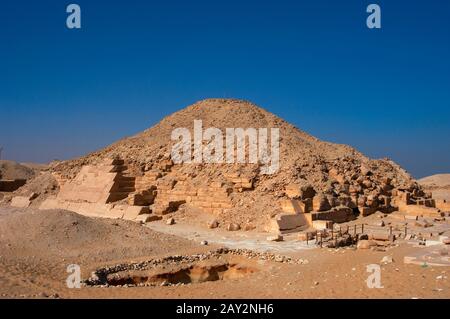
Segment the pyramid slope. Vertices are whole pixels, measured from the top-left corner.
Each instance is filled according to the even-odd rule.
[[[367,163],[376,169],[385,166],[389,169],[382,172],[387,174],[389,170],[394,169],[394,175],[398,175],[400,183],[409,182],[411,178],[407,173],[391,161],[387,160],[372,161],[353,148],[347,145],[324,142],[306,133],[271,113],[249,102],[235,99],[208,99],[196,103],[166,117],[154,126],[134,136],[123,139],[105,148],[78,159],[64,162],[56,167],[56,170],[74,173],[78,172],[82,165],[98,163],[105,158],[116,156],[128,159],[135,166],[142,167],[170,154],[172,145],[171,136],[173,129],[183,127],[192,129],[194,120],[202,120],[204,128],[215,127],[223,130],[227,128],[270,128],[275,127],[280,129],[280,171],[288,170],[294,166],[312,166],[325,162],[331,162],[349,158],[359,163]]]

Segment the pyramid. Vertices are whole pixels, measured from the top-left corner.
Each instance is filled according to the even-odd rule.
[[[406,171],[389,159],[370,159],[350,146],[322,141],[306,133],[273,114],[249,102],[235,99],[208,99],[196,103],[166,117],[154,126],[134,136],[123,139],[107,147],[77,159],[61,162],[51,168],[61,187],[59,200],[83,205],[87,203],[99,204],[99,200],[67,196],[67,188],[74,194],[93,192],[83,182],[99,185],[101,180],[110,182],[103,188],[102,199],[100,204],[112,207],[127,206],[148,208],[137,213],[152,216],[162,216],[176,213],[183,214],[193,223],[206,217],[218,220],[220,225],[237,224],[239,228],[275,231],[294,230],[313,226],[315,220],[328,220],[342,222],[379,211],[388,213],[400,209],[425,209],[426,214],[435,207],[432,200]],[[195,121],[201,121],[203,129],[215,128],[223,132],[231,128],[279,129],[279,167],[271,174],[262,173],[262,163],[248,161],[243,163],[231,162],[209,163],[201,162],[179,163],[174,161],[172,151],[177,142],[172,135],[175,129],[184,128],[193,133]],[[86,172],[105,172],[105,164],[120,160],[121,168],[116,172],[111,166],[106,174],[118,174],[107,178],[87,177]],[[126,180],[128,187],[118,193],[119,179]],[[247,151],[250,143],[247,139]],[[90,210],[88,205],[83,210]],[[102,214],[108,217],[108,212]]]

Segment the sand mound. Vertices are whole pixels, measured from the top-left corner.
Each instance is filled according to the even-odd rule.
[[[85,252],[96,255],[110,259],[118,259],[130,256],[141,256],[156,253],[163,253],[172,247],[186,245],[186,241],[167,235],[156,233],[136,223],[120,220],[89,218],[69,211],[59,210],[47,210],[0,208],[0,243],[2,247],[8,247],[8,250],[19,251],[19,256],[52,255],[70,257],[81,255]],[[173,242],[173,246],[167,245],[169,241]],[[5,256],[8,251],[4,251]]]
[[[438,174],[426,177],[425,177],[417,181],[421,184],[426,187],[450,187],[450,174]]]
[[[30,196],[31,194],[35,194],[34,196],[35,198],[32,203],[32,206],[38,207],[47,196],[55,195],[58,193],[59,187],[58,183],[52,174],[49,172],[44,171],[27,181],[25,185],[21,187],[13,193],[13,196]]]
[[[35,170],[27,166],[18,163],[13,161],[4,160],[0,160],[0,179],[10,180],[19,179],[29,179],[35,176]]]
[[[424,187],[424,189],[432,193],[433,198],[439,200],[443,200],[450,201],[450,174],[438,174],[426,177],[417,181]]]

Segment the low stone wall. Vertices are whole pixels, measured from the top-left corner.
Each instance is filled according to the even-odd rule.
[[[56,198],[46,200],[40,205],[39,209],[64,209],[72,211],[84,216],[94,217],[115,218],[119,218],[129,220],[136,220],[139,215],[150,213],[148,207],[136,206],[109,204],[98,203],[78,202],[74,202],[59,200]]]

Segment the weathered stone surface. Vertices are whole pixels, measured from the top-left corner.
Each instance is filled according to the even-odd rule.
[[[415,226],[425,228],[433,226],[434,225],[430,222],[424,219],[425,220],[417,221],[414,223]]]
[[[384,264],[386,264],[393,263],[394,261],[393,257],[391,256],[384,256],[381,260],[380,262]]]
[[[270,232],[280,232],[292,230],[299,228],[299,227],[308,226],[309,223],[306,217],[307,214],[292,214],[280,213],[270,220],[271,222],[267,230]]]
[[[241,229],[240,225],[236,223],[231,223],[227,225],[227,230],[230,231],[237,231]]]
[[[309,213],[311,210],[311,205],[306,202],[299,200],[293,199],[289,199],[287,200],[282,200],[281,203],[281,207],[283,211],[284,212],[294,214]]]
[[[374,241],[370,240],[359,240],[357,244],[357,249],[370,249],[372,247],[376,246],[376,243]]]
[[[138,222],[140,222],[144,223],[160,220],[163,218],[161,216],[157,216],[152,214],[141,214],[143,215],[138,215],[135,220]]]
[[[107,203],[112,202],[126,198],[130,192],[134,192],[134,177],[124,177],[121,172],[125,169],[122,165],[100,165],[94,166],[88,165],[82,167],[80,171],[74,179],[69,181],[62,185],[58,197],[59,200],[78,202],[101,203]],[[117,160],[116,162],[122,163],[122,160]],[[109,161],[107,162],[115,162],[113,160]]]
[[[298,238],[300,241],[304,241],[311,240],[315,238],[316,233],[312,231],[304,231],[306,232],[301,232],[298,234]]]
[[[394,242],[396,238],[396,236],[392,234],[386,233],[388,232],[378,233],[379,232],[370,234],[369,238],[373,240],[380,241],[385,241]]]
[[[332,229],[333,225],[333,223],[332,221],[322,220],[315,220],[313,221],[312,222],[312,227],[316,229],[317,230],[319,230]]]
[[[11,202],[11,206],[15,207],[24,208],[29,207],[31,203],[29,197],[21,196],[16,196],[12,198]]]
[[[272,241],[276,242],[283,241],[283,236],[278,234],[278,235],[269,236],[267,237],[267,241]]]
[[[404,213],[408,215],[420,216],[431,217],[439,217],[441,216],[441,212],[438,208],[429,207],[418,205],[413,204],[409,205],[403,204],[399,204],[398,209],[399,207],[399,211]]]
[[[149,214],[149,209],[148,207],[136,206],[129,206],[127,207],[126,208],[123,217],[123,219],[131,220],[135,220],[136,219],[138,215],[145,214]]]
[[[345,222],[354,219],[354,215],[353,210],[347,207],[341,206],[337,207],[335,207],[328,211],[324,212],[313,212],[311,213],[313,221],[314,220],[327,220],[339,223]]]
[[[219,222],[218,221],[214,219],[215,220],[210,221],[208,224],[208,228],[213,229],[218,227],[219,226]]]
[[[326,196],[322,194],[318,194],[320,195],[314,196],[313,201],[313,211],[319,212],[324,211],[330,210],[332,208]]]

